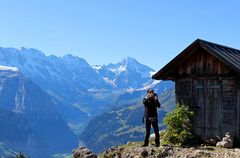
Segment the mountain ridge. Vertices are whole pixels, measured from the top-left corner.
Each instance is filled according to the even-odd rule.
[[[48,125],[59,119],[65,121],[72,131],[79,137],[87,126],[89,122],[97,116],[104,114],[117,108],[124,108],[125,105],[131,105],[130,111],[134,103],[140,103],[148,88],[154,88],[156,92],[160,96],[169,89],[174,88],[174,83],[167,81],[153,81],[150,76],[154,73],[153,69],[138,62],[136,59],[128,57],[115,64],[110,63],[109,65],[94,66],[89,65],[86,60],[69,54],[59,57],[52,55],[47,56],[40,50],[23,48],[19,49],[7,48],[0,48],[0,65],[3,65],[2,69],[15,70],[15,75],[10,71],[2,71],[3,76],[15,77],[20,74],[24,77],[18,82],[11,82],[13,87],[4,97],[6,99],[10,97],[12,107],[8,106],[10,111],[14,110],[19,114],[29,113],[34,112],[23,119],[31,120],[26,127],[35,129],[36,134],[29,138],[32,142],[39,137],[48,144],[52,141],[58,142],[58,134],[53,138],[47,138],[48,132],[53,134],[54,129],[47,131],[41,129],[48,128],[42,124],[41,126],[36,126],[36,123],[48,122]],[[43,118],[37,111],[41,111],[48,115],[48,111],[40,106],[31,111],[27,108],[40,103],[32,101],[27,107],[24,103],[26,100],[23,96],[27,94],[24,86],[18,86],[18,84],[30,83],[39,87],[37,91],[48,95],[51,101],[47,101],[46,105],[54,105],[55,111],[52,117]],[[116,135],[121,135],[128,132],[116,129]],[[5,107],[3,98],[0,102],[0,106]],[[58,146],[51,149],[51,152],[62,147]],[[36,97],[34,92],[29,99]],[[135,120],[134,116],[132,116],[131,124]],[[33,117],[40,117],[40,122]],[[138,114],[142,111],[137,107]],[[117,111],[113,117],[119,115]],[[59,127],[63,125],[55,123]],[[17,106],[14,104],[17,99]],[[60,139],[67,139],[67,136]],[[127,107],[126,112],[130,112]],[[138,131],[133,129],[133,133]],[[139,133],[135,138],[139,138]],[[161,117],[166,114],[162,113]],[[120,123],[120,126],[125,125]],[[64,124],[66,130],[67,128]]]
[[[100,66],[104,69],[97,69],[93,66],[89,65],[85,59],[69,54],[59,57],[52,55],[46,55],[41,51],[32,48],[28,49],[23,47],[19,49],[9,48],[4,48],[0,47],[0,65],[15,67],[17,67],[20,72],[29,78],[52,97],[55,103],[59,112],[63,118],[68,124],[71,129],[77,134],[79,134],[89,121],[91,119],[97,114],[101,113],[113,106],[118,106],[119,104],[117,101],[120,96],[130,90],[132,91],[136,90],[137,91],[143,87],[151,87],[153,82],[150,77],[150,75],[154,70],[138,62],[136,59],[128,57],[115,64],[111,64]],[[70,115],[71,113],[75,115]]]

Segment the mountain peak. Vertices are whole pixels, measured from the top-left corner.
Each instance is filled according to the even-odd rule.
[[[84,59],[77,56],[75,56],[71,54],[65,54],[63,57],[63,59],[72,61],[79,62],[79,61],[82,62],[86,63],[88,62]]]
[[[92,65],[92,68],[96,70],[102,69],[104,67],[101,65]]]
[[[129,57],[122,59],[123,60],[119,63],[126,65],[128,65],[131,64],[129,65],[135,64],[139,64],[139,63],[136,59],[131,57]]]
[[[135,58],[131,57],[127,57],[126,60],[131,61],[138,62]]]
[[[135,58],[131,57],[127,57],[123,59],[126,59],[124,60],[131,61],[137,61]]]
[[[22,47],[18,50],[23,54],[25,54],[30,57],[36,58],[40,57],[44,58],[46,55],[44,53],[39,50],[32,48],[28,48]]]

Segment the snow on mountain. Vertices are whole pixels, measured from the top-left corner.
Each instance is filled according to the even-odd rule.
[[[9,71],[18,71],[18,68],[14,67],[1,66],[0,64],[0,70]]]
[[[119,67],[115,68],[110,68],[108,69],[114,73],[119,74],[122,72],[126,71],[126,65],[120,65]]]
[[[18,67],[23,74],[28,76],[34,80],[37,83],[44,89],[52,89],[48,83],[52,84],[61,82],[67,85],[71,89],[75,89],[71,82],[78,82],[78,87],[81,87],[82,90],[90,88],[101,88],[104,86],[108,87],[104,80],[100,77],[98,75],[84,59],[68,54],[62,57],[57,57],[52,55],[50,56],[46,56],[42,52],[35,49],[27,49],[23,47],[21,49],[5,48],[0,48],[0,63],[1,65]],[[49,82],[47,83],[43,81]]]
[[[92,68],[96,70],[96,71],[100,69],[102,69],[102,65],[93,65]]]
[[[32,154],[46,154],[46,150],[50,153],[67,149],[76,143],[76,139],[70,129],[79,136],[90,121],[96,116],[113,108],[138,101],[145,95],[148,88],[153,88],[159,94],[166,90],[175,87],[172,82],[155,81],[150,78],[155,71],[147,66],[140,63],[135,59],[129,57],[115,64],[101,65],[90,66],[84,59],[69,54],[59,57],[52,55],[47,56],[39,50],[33,49],[28,49],[23,47],[19,49],[9,48],[0,48],[0,77],[0,122],[1,132],[11,136],[19,133],[16,138],[22,138],[18,141],[24,144],[16,144],[16,142],[9,142],[7,138],[0,138],[11,144],[15,144],[17,151],[21,151],[18,147],[28,147]],[[5,123],[6,118],[14,118],[14,121],[8,121],[9,125]],[[18,116],[22,116],[26,123],[21,121]],[[28,128],[31,131],[21,131]],[[2,110],[9,110],[9,114]],[[34,147],[35,144],[40,145]],[[9,134],[8,129],[11,129]]]
[[[95,70],[104,80],[115,88],[120,89],[125,89],[125,90],[133,88],[134,89],[138,89],[142,88],[149,82],[154,82],[151,79],[152,73],[153,75],[154,70],[140,63],[135,59],[130,57],[127,57],[127,58],[115,64],[104,65],[102,66],[92,66]]]
[[[92,117],[104,111],[112,106],[116,106],[116,100],[120,94],[121,95],[130,91],[146,89],[157,84],[158,83],[150,78],[153,73],[155,71],[149,67],[138,62],[136,59],[128,57],[115,64],[99,65],[90,66],[84,59],[69,54],[59,57],[52,55],[47,56],[41,51],[34,49],[28,49],[23,47],[19,49],[9,48],[0,48],[0,65],[3,65],[2,69],[16,70],[17,69],[25,76],[29,78],[43,90],[51,96],[56,104],[59,112],[64,119],[74,131],[80,132]],[[23,107],[19,105],[16,111],[21,111]]]
[[[145,91],[151,88],[153,88],[158,84],[160,84],[158,83],[162,81],[156,80],[152,81],[151,81],[147,83],[146,82],[142,88],[139,88],[135,89],[131,87],[128,89],[126,91],[131,93],[135,91],[141,91],[145,90]]]
[[[108,83],[114,87],[116,87],[115,81],[117,81],[115,79],[111,80],[109,78],[105,77],[102,78]]]
[[[22,74],[30,79],[39,86],[50,95],[53,97],[54,101],[58,106],[57,107],[59,112],[66,122],[68,122],[71,127],[82,129],[82,125],[86,124],[88,119],[91,118],[86,116],[88,116],[101,111],[103,105],[105,105],[103,101],[97,99],[95,95],[88,91],[88,89],[105,90],[105,89],[110,90],[112,86],[110,85],[101,77],[98,74],[84,59],[68,54],[62,57],[58,57],[53,55],[47,56],[43,53],[35,49],[28,49],[22,47],[21,49],[7,48],[0,48],[0,64],[9,67],[17,67]],[[0,73],[6,73],[5,71]],[[101,93],[98,90],[97,93]]]

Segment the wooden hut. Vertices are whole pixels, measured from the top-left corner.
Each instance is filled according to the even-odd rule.
[[[240,50],[198,39],[185,49],[165,66],[151,77],[154,79],[159,80],[170,80],[175,81],[176,103],[183,103],[191,107],[196,113],[194,121],[194,129],[197,135],[204,139],[218,136],[222,137],[226,132],[230,132],[232,136],[239,139],[240,117],[239,113],[240,111]]]

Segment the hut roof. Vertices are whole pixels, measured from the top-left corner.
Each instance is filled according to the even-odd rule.
[[[175,68],[187,58],[196,52],[195,50],[199,48],[202,48],[214,56],[226,65],[237,72],[238,73],[240,73],[240,50],[229,47],[222,45],[214,43],[200,39],[197,39],[173,59],[155,74],[152,77],[152,79],[158,79],[156,80],[166,79],[166,78],[173,69]]]

